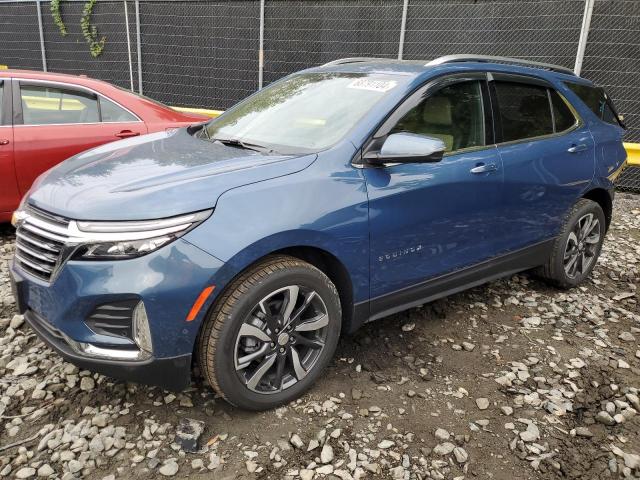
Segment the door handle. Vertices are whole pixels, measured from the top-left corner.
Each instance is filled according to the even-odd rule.
[[[480,163],[470,170],[471,173],[476,174],[486,173],[490,172],[497,171],[498,167],[495,163],[486,164]]]
[[[123,130],[115,135],[116,137],[121,138],[127,138],[137,136],[141,134],[138,132],[134,132],[130,130]]]
[[[571,153],[575,153],[583,151],[587,149],[588,148],[586,144],[580,144],[578,145],[572,145],[569,149],[568,147],[567,152]]]
[[[7,139],[0,139],[0,146],[8,145],[11,142]]]

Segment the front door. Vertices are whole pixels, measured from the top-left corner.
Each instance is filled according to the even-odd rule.
[[[14,152],[13,129],[11,120],[12,116],[12,104],[10,92],[11,86],[9,81],[0,80],[0,222],[5,220],[18,205],[20,199],[20,195],[17,187],[14,166]]]
[[[78,87],[47,82],[14,80],[14,109],[16,119],[14,129],[16,175],[21,193],[25,193],[40,174],[70,157],[90,148],[123,138],[146,133],[146,128],[143,122],[103,97]],[[130,116],[122,119],[122,114]]]
[[[393,125],[382,126],[386,133],[407,132],[441,139],[446,146],[446,154],[440,162],[389,165],[382,168],[364,167],[369,199],[371,260],[371,299],[375,299],[416,286],[422,282],[489,259],[495,254],[495,241],[501,227],[497,214],[501,201],[503,177],[501,160],[493,143],[493,129],[484,74],[468,74],[443,79],[408,100],[405,114]]]

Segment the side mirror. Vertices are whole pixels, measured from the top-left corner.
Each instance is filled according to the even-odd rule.
[[[380,165],[388,163],[418,163],[437,162],[441,160],[445,152],[446,148],[445,144],[442,140],[422,135],[409,133],[396,133],[388,136],[382,146],[379,153],[369,154],[365,155],[365,160],[371,164]]]

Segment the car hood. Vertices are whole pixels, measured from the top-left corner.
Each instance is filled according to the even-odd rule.
[[[307,168],[317,158],[316,154],[297,156],[269,155],[194,138],[185,128],[137,137],[97,147],[70,158],[42,175],[35,183],[28,196],[29,204],[58,215],[78,220],[138,220],[167,217],[214,207],[220,195],[226,191],[240,186],[294,173]]]

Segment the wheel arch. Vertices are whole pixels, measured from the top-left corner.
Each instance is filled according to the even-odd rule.
[[[606,223],[605,227],[605,231],[607,231],[610,225],[612,219],[613,207],[613,202],[611,196],[607,190],[603,188],[594,188],[585,193],[582,198],[588,199],[593,201],[599,204],[603,211],[605,215],[605,219]]]

